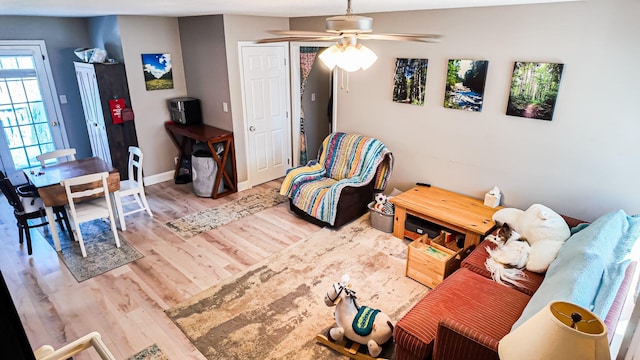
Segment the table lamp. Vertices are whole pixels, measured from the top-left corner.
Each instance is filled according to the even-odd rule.
[[[567,360],[610,359],[610,354],[606,327],[600,318],[586,309],[571,303],[560,301],[552,301],[546,306],[523,324],[508,334],[499,342],[498,351],[501,360],[531,360],[535,359],[554,360]]]

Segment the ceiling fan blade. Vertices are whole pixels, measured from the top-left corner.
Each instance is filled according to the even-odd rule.
[[[326,32],[322,31],[315,31],[295,30],[269,30],[268,32],[272,34],[280,36],[301,37],[319,37],[334,36],[334,34],[330,34]]]
[[[436,43],[440,42],[440,35],[429,35],[407,34],[358,34],[357,38],[365,40],[379,40],[402,41],[422,42],[426,43]]]
[[[271,38],[257,40],[256,43],[270,43],[279,42],[312,41],[332,41],[336,40],[340,38],[340,36],[335,36],[313,37],[298,37],[293,36],[289,37]]]

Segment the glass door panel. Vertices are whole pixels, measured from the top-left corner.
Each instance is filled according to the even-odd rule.
[[[0,140],[0,154],[2,158],[3,171],[15,182],[24,182],[23,170],[34,167],[39,166],[36,156],[63,147],[58,122],[50,119],[50,110],[53,99],[49,91],[42,91],[48,89],[48,83],[44,86],[43,81],[47,81],[46,76],[40,76],[41,68],[38,64],[37,59],[42,59],[32,49],[22,50],[7,50],[0,46],[0,122],[2,129],[0,136],[4,141]],[[55,111],[52,116],[56,118]]]

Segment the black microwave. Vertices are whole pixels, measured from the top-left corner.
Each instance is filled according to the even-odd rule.
[[[176,123],[185,125],[190,124],[202,124],[202,116],[200,102],[198,99],[190,97],[182,97],[168,100],[168,104],[171,120]]]

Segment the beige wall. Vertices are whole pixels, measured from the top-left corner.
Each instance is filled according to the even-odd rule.
[[[137,16],[118,16],[124,58],[131,100],[134,108],[136,127],[139,145],[145,156],[144,170],[146,176],[160,174],[175,169],[173,160],[178,151],[170,139],[164,128],[164,122],[170,119],[166,101],[171,98],[178,97],[186,95],[186,88],[177,18]],[[170,53],[172,58],[174,89],[146,91],[141,59],[142,53]]]
[[[251,42],[259,39],[274,36],[266,32],[266,30],[275,30],[288,29],[289,23],[288,18],[246,16],[234,15],[224,15],[224,25],[225,41],[227,56],[227,63],[229,74],[229,86],[231,101],[231,110],[233,121],[233,128],[236,152],[237,172],[239,182],[244,182],[248,181],[246,164],[247,160],[245,123],[244,118],[244,112],[242,100],[240,67],[239,48],[239,42]]]
[[[588,220],[614,209],[624,209],[630,213],[640,213],[640,193],[637,189],[640,176],[640,122],[634,105],[639,96],[640,72],[633,70],[640,59],[640,24],[633,16],[640,14],[640,2],[632,0],[593,0],[586,2],[373,14],[375,32],[437,33],[445,36],[440,44],[431,44],[371,41],[366,44],[379,55],[378,61],[367,71],[350,74],[350,93],[340,91],[338,98],[338,130],[361,133],[382,139],[395,154],[396,164],[390,186],[405,189],[419,181],[478,197],[497,184],[504,192],[504,205],[524,208],[535,202],[543,203],[563,213]],[[514,61],[560,62],[565,64],[553,121],[534,120],[505,115],[511,76]],[[442,107],[447,61],[454,58],[489,60],[483,111],[476,114]],[[426,101],[424,107],[391,102],[394,62],[398,58],[429,58]],[[325,17],[291,19],[291,29],[322,29]]]
[[[213,126],[227,130],[233,130],[232,119],[229,104],[230,100],[229,91],[229,85],[223,19],[222,15],[185,17],[179,19],[181,47],[183,52],[184,66],[188,95],[200,99],[204,123]],[[227,103],[227,112],[223,112],[223,102]]]
[[[159,175],[174,169],[173,158],[178,153],[163,127],[164,122],[170,118],[166,104],[167,99],[187,95],[187,90],[178,18],[130,16],[119,16],[118,21],[122,39],[122,44],[132,102],[136,116],[136,126],[140,145],[145,154],[145,176]],[[222,32],[208,37],[202,37],[197,41],[211,41],[224,46],[228,72],[228,95],[223,91],[209,99],[207,95],[212,89],[206,90],[211,84],[195,78],[191,75],[189,87],[194,93],[189,95],[203,98],[203,112],[217,118],[213,121],[207,118],[206,123],[234,131],[238,179],[240,183],[247,181],[245,128],[244,124],[239,61],[239,42],[253,42],[258,39],[272,36],[265,30],[278,29],[288,29],[289,22],[287,18],[223,15],[224,26],[221,30],[217,23],[217,17],[189,18],[180,20],[188,31],[194,31],[193,27],[204,26],[208,30],[217,29]],[[142,72],[141,53],[167,52],[172,54],[174,89],[166,90],[146,91]],[[224,99],[229,102],[229,113],[220,113]],[[197,53],[193,43],[185,44],[188,53]],[[223,32],[224,39],[219,39]]]

